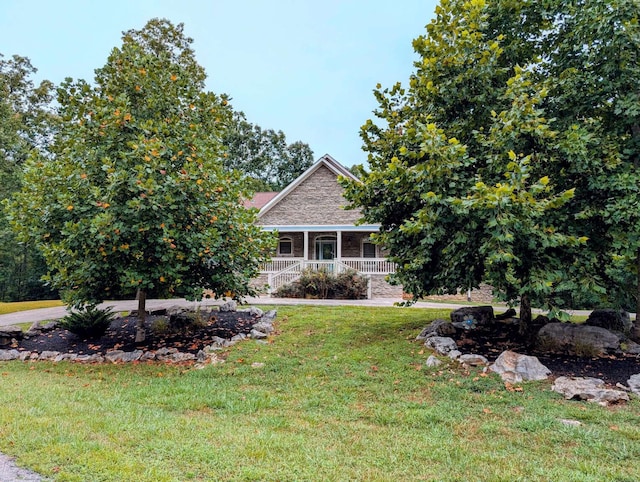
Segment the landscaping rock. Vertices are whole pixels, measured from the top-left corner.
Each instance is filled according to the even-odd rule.
[[[425,362],[426,367],[436,367],[442,364],[442,361],[432,355],[430,355]]]
[[[41,360],[48,360],[53,361],[59,354],[60,356],[60,352],[56,351],[43,351],[43,352],[39,354],[38,359]]]
[[[267,322],[272,323],[275,321],[277,314],[277,310],[274,309],[267,312],[262,315],[261,320],[263,322]]]
[[[471,317],[475,320],[475,324],[480,325],[478,326],[492,324],[494,319],[494,312],[492,306],[479,306],[475,307],[463,307],[451,312],[451,319],[452,323],[457,323],[464,322]]]
[[[487,358],[481,355],[473,354],[464,354],[459,357],[458,360],[460,363],[471,366],[475,366],[488,365],[488,361]]]
[[[630,339],[636,342],[640,343],[640,323],[637,321],[632,324],[629,335],[628,335]],[[638,316],[640,315],[635,315]]]
[[[452,350],[446,355],[452,360],[457,360],[462,354],[459,350],[455,349],[456,350]]]
[[[257,317],[262,317],[264,314],[263,310],[257,307],[249,307],[249,308],[242,310],[238,310],[241,311],[247,312],[251,315]]]
[[[420,334],[416,338],[416,340],[424,340],[430,337],[435,336],[441,336],[456,335],[456,328],[450,321],[442,319],[436,319],[423,329]]]
[[[10,325],[8,326],[0,327],[0,346],[8,346],[12,344],[14,340],[18,340],[23,338],[23,332],[21,328],[17,326]]]
[[[584,400],[605,405],[629,400],[628,394],[620,390],[607,389],[603,381],[600,379],[588,377],[558,377],[552,386],[551,390],[561,394],[568,400],[573,399]]]
[[[519,383],[523,381],[538,380],[547,379],[552,372],[540,362],[537,357],[519,354],[512,351],[505,351],[496,359],[495,363],[490,366],[489,369],[499,374],[504,381],[512,383]]]
[[[538,332],[537,339],[538,345],[548,351],[573,354],[581,356],[595,356],[620,350],[621,336],[601,327],[568,323],[549,323]]]
[[[627,384],[629,388],[634,394],[639,395],[640,395],[640,374],[636,374],[631,376],[627,382]]]
[[[632,325],[628,311],[623,310],[607,309],[597,309],[592,311],[585,323],[587,325],[600,327],[611,331],[615,331],[629,334]]]
[[[18,350],[12,349],[8,349],[10,350],[0,350],[0,361],[9,361],[18,359],[20,357],[20,353]]]
[[[219,306],[219,311],[222,312],[233,312],[237,311],[237,302],[234,300],[230,300],[225,302]]]
[[[274,330],[274,328],[272,324],[268,322],[261,321],[253,325],[252,328],[257,331],[264,332],[262,333],[268,334],[272,333]]]
[[[640,344],[636,343],[632,341],[628,340],[628,341],[621,343],[621,348],[623,352],[627,354],[638,355],[640,354]]]
[[[425,342],[425,346],[433,350],[442,355],[446,355],[453,350],[457,350],[457,344],[453,339],[448,337],[443,337],[436,336],[428,338]]]
[[[268,335],[267,334],[257,330],[253,329],[250,332],[249,337],[253,339],[264,339],[268,337]]]
[[[114,351],[110,351],[105,354],[105,359],[109,362],[113,363],[122,362],[125,352],[121,350],[112,350]]]

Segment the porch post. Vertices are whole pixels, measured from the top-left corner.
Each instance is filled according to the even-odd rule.
[[[303,233],[304,237],[304,246],[303,257],[304,261],[308,261],[309,259],[309,232],[305,230]]]
[[[337,231],[336,234],[336,245],[337,243],[336,252],[336,258],[338,262],[341,262],[342,254],[342,231]]]

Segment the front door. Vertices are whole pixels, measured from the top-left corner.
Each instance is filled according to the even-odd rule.
[[[321,260],[331,260],[335,259],[336,253],[336,240],[317,239],[316,244],[316,259]]]

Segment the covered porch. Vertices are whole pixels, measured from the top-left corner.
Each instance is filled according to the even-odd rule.
[[[387,260],[382,249],[370,240],[371,235],[379,230],[377,226],[330,226],[264,226],[264,229],[278,232],[278,244],[276,253],[272,260],[261,267],[261,271],[271,291],[296,280],[305,269],[319,270],[324,269],[336,274],[351,268],[363,275],[386,275],[395,271],[395,265]]]

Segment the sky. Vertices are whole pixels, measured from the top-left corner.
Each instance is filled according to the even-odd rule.
[[[234,109],[243,111],[249,121],[266,129],[283,130],[289,143],[299,140],[309,144],[316,159],[327,153],[346,166],[367,162],[358,131],[378,106],[372,93],[377,83],[390,87],[398,81],[405,83],[414,70],[413,63],[417,58],[412,47],[412,40],[425,32],[425,27],[433,16],[437,0],[107,0],[0,0],[0,52],[6,57],[16,54],[27,57],[38,70],[35,80],[47,79],[57,84],[68,77],[93,81],[95,68],[103,67],[111,49],[121,46],[122,31],[142,28],[150,18],[165,18],[176,24],[184,23],[186,35],[192,38],[196,59],[208,73],[207,90],[230,94]]]

